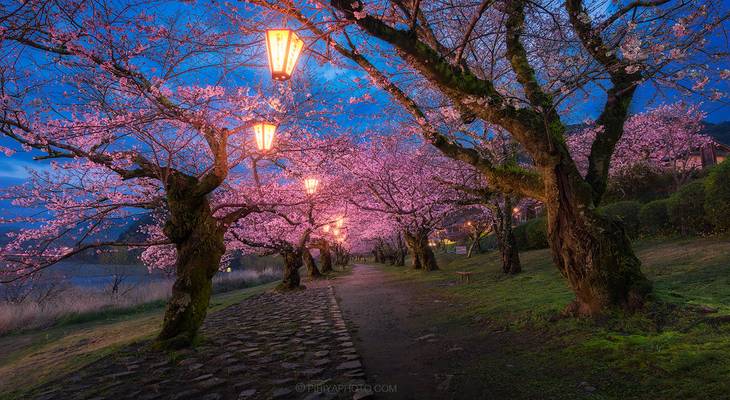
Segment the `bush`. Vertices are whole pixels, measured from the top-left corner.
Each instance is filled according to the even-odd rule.
[[[703,232],[707,230],[707,222],[704,210],[705,193],[704,188],[704,184],[702,180],[698,180],[685,185],[672,195],[668,200],[667,209],[670,221],[675,228],[682,234],[694,234]]]
[[[617,176],[612,176],[609,180],[607,191],[603,198],[606,203],[610,203],[627,200],[635,200],[642,203],[668,197],[674,191],[674,180],[671,173],[643,164],[637,164],[621,174]]]
[[[711,169],[708,176],[704,180],[705,199],[704,208],[708,222],[711,223],[716,231],[724,231],[730,229],[730,161],[727,160]]]
[[[524,248],[529,249],[538,249],[547,248],[549,245],[547,235],[547,222],[545,217],[539,217],[525,223],[525,233],[527,246]]]
[[[638,236],[640,223],[639,222],[639,215],[641,207],[641,203],[634,201],[621,201],[604,206],[599,209],[602,214],[610,217],[619,221],[623,224],[626,234],[631,238],[635,238]]]
[[[650,235],[655,235],[664,234],[670,232],[672,227],[669,220],[668,209],[668,199],[662,199],[649,202],[640,208],[639,216],[640,228],[641,232]]]
[[[519,250],[527,249],[529,248],[528,244],[527,235],[527,226],[530,222],[527,222],[514,227],[513,228],[513,233]]]

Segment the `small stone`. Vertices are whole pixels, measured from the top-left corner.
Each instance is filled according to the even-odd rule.
[[[319,359],[314,361],[313,364],[314,366],[319,367],[329,364],[331,361],[331,360],[327,358],[322,358],[324,359]]]
[[[279,385],[277,386],[284,385],[295,382],[294,381],[294,379],[290,378],[284,378],[280,379],[271,380],[272,385]]]
[[[286,369],[293,369],[298,367],[299,365],[295,363],[293,363],[285,362],[281,364],[282,367]]]
[[[311,369],[307,369],[303,370],[300,372],[302,375],[310,377],[315,376],[320,374],[325,370],[322,368],[315,368]]]
[[[225,383],[226,381],[222,379],[214,377],[199,383],[198,386],[204,390],[208,390],[221,385]]]
[[[447,350],[447,352],[450,352],[463,351],[463,348],[458,346],[454,346]]]
[[[351,342],[342,342],[344,343],[340,343],[340,347],[351,347],[355,345]]]
[[[418,341],[426,340],[428,339],[435,338],[436,336],[435,334],[431,333],[432,334],[427,334],[419,337],[414,340]]]
[[[252,396],[256,393],[256,389],[248,389],[241,392],[238,397],[240,399],[244,399],[248,398]]]
[[[359,400],[370,399],[374,396],[372,391],[368,389],[361,388],[357,390],[356,390],[353,396],[353,400]]]
[[[278,398],[287,396],[292,393],[292,390],[288,388],[277,388],[272,391],[272,398]]]
[[[200,391],[196,389],[189,389],[172,395],[171,400],[179,400],[197,398],[199,395]]]
[[[192,371],[199,369],[204,366],[203,365],[202,363],[193,363],[195,364],[190,364],[188,367],[189,370]]]
[[[206,380],[214,376],[212,375],[214,374],[204,374],[192,380],[194,382],[196,382]]]
[[[201,400],[221,400],[222,398],[222,396],[218,393],[211,393],[202,397]]]
[[[342,358],[349,361],[358,359],[360,357],[356,354],[345,354],[347,355],[343,355]]]
[[[339,364],[336,368],[338,370],[362,368],[362,363],[358,360],[355,361],[350,361]]]
[[[328,350],[324,350],[322,351],[318,351],[314,353],[314,356],[318,358],[320,358],[328,355],[329,353],[329,351]]]

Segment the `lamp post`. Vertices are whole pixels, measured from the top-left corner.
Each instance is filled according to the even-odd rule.
[[[273,124],[266,122],[260,122],[255,124],[253,128],[256,142],[258,150],[262,152],[267,152],[271,150],[275,133],[277,126]]]
[[[269,65],[273,80],[284,81],[289,79],[297,62],[303,47],[304,43],[295,32],[289,29],[284,28],[280,29],[270,29],[266,31],[266,41]]]
[[[305,191],[306,189],[307,194],[312,195],[316,193],[318,187],[319,181],[317,178],[308,178],[304,180]]]

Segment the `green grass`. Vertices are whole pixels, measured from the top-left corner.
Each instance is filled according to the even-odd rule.
[[[70,320],[48,329],[14,334],[0,338],[0,398],[7,399],[23,398],[23,394],[42,384],[76,370],[113,352],[123,346],[133,342],[153,338],[161,325],[165,305],[155,302],[149,304],[122,311],[94,313],[79,319]],[[241,301],[246,298],[272,288],[274,283],[217,294],[212,297],[209,312],[214,312]]]
[[[432,316],[434,323],[472,325],[477,321],[485,326],[484,335],[506,330],[516,340],[506,343],[502,355],[487,355],[475,365],[468,365],[458,374],[490,380],[498,394],[501,387],[516,398],[671,399],[730,399],[730,240],[718,238],[648,240],[635,243],[635,250],[643,264],[643,270],[654,283],[655,297],[644,312],[631,315],[611,315],[599,320],[584,320],[560,317],[560,312],[573,296],[552,262],[548,249],[521,253],[524,273],[510,277],[502,275],[498,256],[493,252],[468,259],[461,255],[439,254],[441,271],[427,273],[396,267],[382,266],[395,280],[413,280],[423,282],[435,294],[463,306],[454,307]],[[474,273],[470,284],[457,284],[455,271],[470,271]],[[598,390],[589,393],[579,384],[586,380]],[[513,367],[504,368],[506,362]]]

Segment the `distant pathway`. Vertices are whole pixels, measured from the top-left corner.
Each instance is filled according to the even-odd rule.
[[[231,399],[359,399],[367,395],[361,362],[347,329],[332,290],[326,281],[313,284],[309,289],[288,294],[266,293],[252,297],[209,316],[202,331],[206,341],[193,350],[171,353],[149,350],[149,342],[129,346],[43,388],[34,395],[35,399],[112,399],[157,400],[193,399],[208,400]]]
[[[432,314],[454,305],[437,298],[422,284],[414,282],[395,282],[374,266],[366,265],[356,265],[352,274],[338,279],[334,282],[336,294],[345,316],[355,329],[356,346],[362,356],[369,383],[377,390],[377,385],[397,385],[397,391],[389,393],[387,387],[380,393],[376,393],[378,398],[393,399],[446,399],[455,398],[455,389],[451,383],[456,365],[465,354],[459,339],[459,334],[451,328],[434,324]]]

